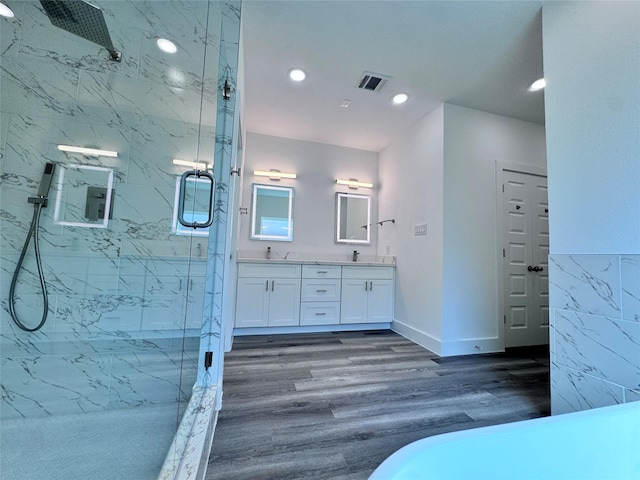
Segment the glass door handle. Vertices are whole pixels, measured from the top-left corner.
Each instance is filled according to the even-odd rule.
[[[214,193],[215,189],[215,179],[212,174],[206,171],[196,170],[186,171],[181,177],[180,186],[180,191],[178,197],[178,220],[183,226],[196,229],[209,227],[213,222]],[[188,221],[185,217],[185,198],[187,194],[187,182],[190,177],[195,177],[196,182],[209,182],[210,184],[207,218],[206,222]],[[194,185],[194,192],[196,187]]]

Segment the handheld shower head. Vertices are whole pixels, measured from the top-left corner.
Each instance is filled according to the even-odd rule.
[[[36,197],[28,197],[28,203],[41,204],[43,208],[47,206],[47,200],[55,169],[55,163],[47,163],[41,179],[41,181]]]

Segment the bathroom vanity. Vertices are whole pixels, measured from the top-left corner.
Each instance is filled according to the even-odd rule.
[[[260,328],[277,334],[277,327],[287,327],[286,332],[307,331],[317,329],[335,331],[365,326],[369,328],[387,328],[393,320],[395,265],[376,262],[363,263],[330,261],[326,262],[312,261],[238,259],[238,268],[235,329],[236,334],[251,333],[245,329]]]

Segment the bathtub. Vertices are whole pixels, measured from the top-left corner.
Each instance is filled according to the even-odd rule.
[[[636,402],[585,411],[439,435],[422,439],[405,446],[390,456],[374,471],[368,480],[471,479],[519,479],[581,479],[640,480],[640,402]]]

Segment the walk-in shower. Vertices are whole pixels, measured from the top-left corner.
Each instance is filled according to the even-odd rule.
[[[89,18],[99,22],[83,33],[60,23],[62,16],[77,28],[84,24],[79,11],[90,5],[81,1],[0,0],[14,10],[14,18],[0,17],[0,283],[6,287],[0,293],[1,479],[156,479],[169,456],[175,466],[184,463],[174,434],[193,398],[206,398],[202,389],[217,381],[220,329],[218,308],[224,269],[225,217],[230,187],[229,154],[234,151],[235,99],[233,90],[226,101],[219,85],[236,85],[240,2],[207,0],[91,0]],[[173,217],[178,198],[191,205],[194,221],[200,222],[202,191],[213,182],[185,181],[194,191],[176,195],[180,177],[188,168],[172,163],[175,158],[214,166],[216,212],[212,226],[196,235]],[[157,39],[169,38],[178,48],[172,55],[157,48]],[[110,59],[122,49],[121,62]],[[69,150],[58,146],[82,147]]]
[[[34,204],[34,210],[32,220],[11,281],[8,302],[9,310],[11,317],[17,326],[21,329],[28,332],[34,332],[42,328],[48,316],[48,298],[45,280],[40,257],[39,238],[39,224],[42,208],[47,207],[49,192],[55,168],[55,164],[51,163],[46,163],[45,168],[36,197],[29,197],[28,202]],[[34,327],[30,327],[19,318],[15,310],[15,291],[17,280],[25,258],[31,240],[33,240],[34,253],[43,300],[43,312],[39,323]]]

